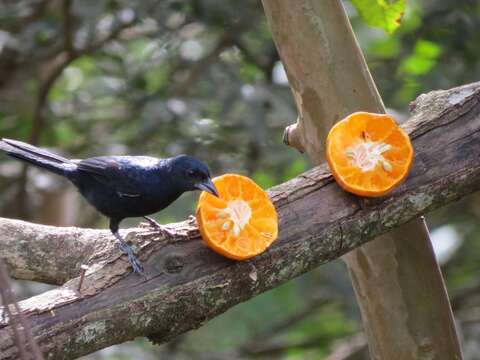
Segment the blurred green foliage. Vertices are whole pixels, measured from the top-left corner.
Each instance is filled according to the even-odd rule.
[[[366,23],[371,26],[380,28],[391,34],[400,26],[402,18],[405,12],[406,4],[406,0],[352,0],[353,4],[357,9]]]
[[[150,154],[161,157],[185,153],[195,154],[209,163],[215,175],[232,172],[249,175],[264,188],[286,181],[310,167],[308,159],[282,144],[282,129],[296,119],[295,107],[259,1],[197,0],[133,1],[119,0],[73,1],[69,13],[72,19],[73,45],[79,55],[68,61],[49,89],[46,101],[41,103],[41,89],[57,64],[65,59],[65,12],[60,2],[36,0],[0,1],[0,136],[29,140],[39,118],[35,108],[40,104],[43,116],[38,143],[75,158],[101,154]],[[233,353],[247,359],[260,356],[242,350],[244,346],[297,343],[320,336],[314,346],[293,346],[262,358],[321,359],[330,352],[333,342],[361,329],[359,316],[346,271],[340,262],[334,262],[238,306],[199,329],[159,349],[143,340],[98,353],[89,358],[128,359],[156,358],[189,359],[230,359]],[[480,76],[480,3],[476,0],[410,0],[406,9],[404,0],[353,1],[344,3],[373,75],[386,105],[401,116],[407,116],[408,103],[421,93],[440,88],[448,88],[477,80]],[[474,283],[479,276],[480,241],[479,210],[473,199],[464,199],[461,203],[438,211],[429,218],[434,227],[449,223],[461,234],[462,246],[444,267],[448,286],[455,290]],[[0,164],[0,215],[30,219],[40,212],[46,213],[48,194],[55,196],[69,187],[56,182],[45,188],[37,171],[31,171],[26,186],[17,189],[21,168],[2,158]],[[61,224],[105,226],[103,219],[78,199],[67,204],[76,214]],[[198,194],[187,194],[157,217],[162,223],[180,220],[192,213]],[[303,319],[259,341],[258,336],[309,305],[318,296],[333,299],[334,304],[312,308]],[[85,50],[120,27],[124,27],[112,39],[92,51]],[[53,209],[50,217],[42,222],[59,223],[64,211]],[[397,21],[404,11],[400,27]]]

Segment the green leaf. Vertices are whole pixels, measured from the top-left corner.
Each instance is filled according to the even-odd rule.
[[[420,39],[415,43],[414,52],[414,53],[419,55],[425,58],[435,59],[436,58],[440,55],[441,51],[441,47],[437,44],[433,42],[425,40]]]
[[[257,80],[262,79],[263,79],[264,75],[262,71],[255,65],[247,62],[243,62],[240,67],[240,78],[244,81],[248,83],[252,83]]]
[[[400,74],[406,74],[416,76],[424,75],[431,71],[432,69],[437,63],[438,58],[441,53],[441,47],[437,44],[433,42],[425,40],[420,39],[416,41],[414,48],[413,54],[405,58],[402,62],[399,69]]]
[[[158,65],[152,67],[148,69],[143,73],[143,77],[145,82],[145,89],[148,94],[153,94],[163,88],[167,83],[170,69],[168,65]]]
[[[368,52],[372,54],[372,56],[381,59],[390,59],[396,57],[400,52],[401,47],[400,42],[396,37],[387,37],[378,40],[372,43],[369,48]]]
[[[403,15],[404,15],[406,4],[406,0],[352,0],[353,4],[364,20],[369,26],[380,28],[390,34],[391,34],[399,27]]]
[[[431,59],[420,56],[414,54],[414,55],[407,57],[402,63],[400,67],[400,72],[416,76],[423,75],[427,73],[435,66],[436,62],[434,59]]]

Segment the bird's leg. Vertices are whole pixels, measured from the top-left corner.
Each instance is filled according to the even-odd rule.
[[[135,272],[141,274],[139,275],[143,275],[143,267],[141,263],[134,253],[132,247],[126,243],[118,232],[113,233],[113,234],[119,242],[119,246],[122,251],[127,254],[128,258],[129,261],[134,271]]]
[[[146,216],[143,217],[147,220],[151,227],[157,230],[161,233],[168,237],[172,237],[176,234],[175,233],[171,231],[157,222],[157,221],[150,217]]]
[[[112,219],[110,221],[110,229],[113,234],[117,240],[120,248],[123,252],[127,254],[130,263],[132,267],[134,272],[144,276],[143,267],[141,263],[134,253],[132,247],[126,243],[126,242],[119,233],[118,229],[119,227],[119,221]]]

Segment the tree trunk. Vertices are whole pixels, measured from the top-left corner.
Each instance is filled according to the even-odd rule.
[[[431,246],[426,225],[422,219],[418,219],[350,253],[345,257],[362,315],[372,359],[461,359],[461,352],[444,283]],[[384,113],[385,109],[366,64],[340,0],[262,0],[266,14],[298,107],[299,117],[296,124],[287,128],[285,136],[287,142],[301,151],[306,152],[316,164],[323,160],[324,142],[329,129],[335,122],[355,111],[364,111]],[[417,154],[415,162],[429,168]]]
[[[279,214],[279,239],[264,253],[247,261],[232,261],[217,255],[203,245],[194,221],[168,225],[175,235],[168,238],[150,229],[129,229],[126,238],[133,243],[145,267],[147,280],[131,273],[129,264],[117,247],[109,230],[99,230],[45,226],[0,218],[0,257],[6,262],[12,277],[19,279],[34,279],[55,284],[71,279],[59,288],[20,302],[20,306],[43,352],[49,359],[70,359],[140,336],[147,336],[157,342],[167,341],[182,333],[195,328],[233,306],[281,284],[323,263],[333,260],[377,236],[424,213],[480,189],[480,158],[476,150],[480,141],[480,83],[445,91],[433,92],[420,98],[416,113],[403,127],[410,134],[419,159],[414,165],[407,181],[387,197],[364,201],[341,190],[324,164],[269,190],[269,194]],[[0,360],[18,359],[18,352],[12,338],[12,327],[4,308],[0,308]],[[80,264],[90,265],[79,292]],[[312,212],[312,205],[319,206]]]

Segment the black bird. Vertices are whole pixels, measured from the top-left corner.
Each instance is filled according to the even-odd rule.
[[[162,231],[161,226],[154,220],[147,216],[165,208],[186,191],[202,190],[218,196],[218,192],[211,180],[208,167],[202,162],[195,158],[187,155],[180,155],[172,158],[162,159],[144,156],[103,156],[90,158],[82,160],[71,160],[22,142],[3,138],[0,142],[0,149],[10,156],[33,165],[40,167],[69,179],[92,206],[109,218],[111,231],[118,241],[121,249],[126,253],[134,271],[138,273],[143,273],[142,265],[135,255],[132,249],[124,240],[119,233],[119,225],[122,220],[129,217],[144,217],[154,227]]]

